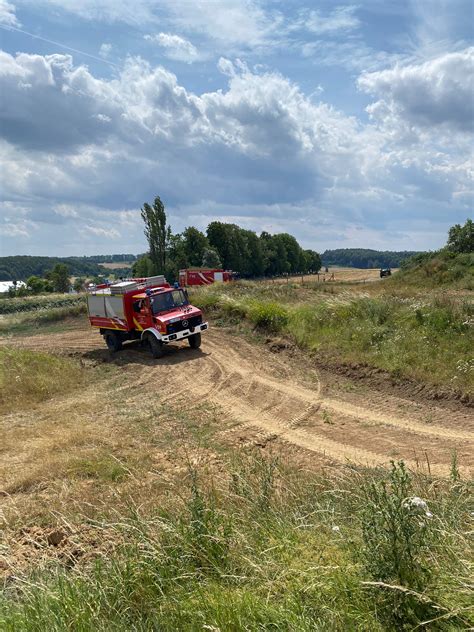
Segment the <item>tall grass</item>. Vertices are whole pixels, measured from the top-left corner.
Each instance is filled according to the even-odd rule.
[[[83,297],[82,299],[68,302],[61,306],[57,307],[51,307],[48,303],[46,306],[37,309],[11,313],[0,317],[0,335],[11,334],[26,334],[31,332],[33,327],[49,325],[87,313],[87,307]]]
[[[50,294],[47,295],[35,295],[26,297],[4,298],[0,298],[0,314],[11,314],[41,310],[58,308],[59,307],[74,306],[85,302],[84,295]]]
[[[454,253],[443,249],[437,252],[421,254],[407,260],[403,266],[401,272],[391,279],[391,284],[397,285],[422,286],[433,288],[441,286],[458,289],[474,290],[474,253]]]
[[[45,353],[35,351],[0,347],[0,411],[9,412],[42,401],[83,383],[83,374],[79,366],[72,360],[58,357]]]
[[[344,360],[368,363],[397,375],[447,387],[466,393],[474,393],[474,304],[467,298],[462,299],[446,295],[437,295],[433,297],[404,296],[385,294],[374,296],[343,292],[333,296],[315,293],[301,300],[296,289],[286,288],[283,294],[281,289],[262,284],[236,284],[233,288],[219,287],[206,288],[194,293],[193,302],[234,324],[245,320],[258,329],[290,336],[300,346],[311,350],[323,357],[336,355]]]
[[[402,464],[394,464],[391,472],[343,470],[320,476],[294,472],[275,460],[249,457],[231,465],[222,479],[209,479],[190,469],[186,494],[180,487],[177,501],[146,517],[137,508],[107,527],[117,532],[117,541],[124,542],[111,557],[69,572],[55,568],[36,577],[22,577],[6,586],[0,600],[0,628],[6,631],[85,630],[403,630],[424,629],[459,630],[474,625],[470,591],[469,488],[463,481],[443,482],[408,472]]]

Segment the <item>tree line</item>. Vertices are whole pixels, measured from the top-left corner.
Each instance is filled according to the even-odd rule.
[[[237,272],[242,279],[285,274],[318,272],[321,267],[321,259],[318,253],[309,249],[303,249],[294,237],[287,233],[271,234],[263,232],[259,235],[253,231],[239,227],[235,224],[214,221],[209,224],[205,233],[192,226],[187,228],[181,233],[173,234],[168,224],[164,205],[160,198],[156,197],[152,205],[145,203],[140,212],[145,225],[145,233],[149,246],[148,253],[140,257],[133,266],[133,274],[137,276],[146,276],[162,273],[170,280],[177,279],[179,269],[194,267],[224,268]]]
[[[128,254],[114,254],[110,255],[99,255],[75,257],[57,257],[20,255],[16,256],[0,257],[0,281],[25,281],[31,276],[44,277],[47,272],[53,269],[56,264],[64,264],[68,266],[69,272],[72,276],[83,276],[88,277],[97,276],[105,273],[105,269],[100,266],[101,263],[107,263],[111,262],[118,263],[123,262],[124,264],[135,261],[138,255]],[[120,268],[120,272],[124,274],[127,269],[125,265],[124,268]]]
[[[20,280],[25,281],[31,276],[44,277],[48,271],[52,270],[54,266],[60,264],[67,265],[70,274],[76,276],[80,275],[85,276],[94,276],[99,274],[104,271],[96,262],[88,261],[84,258],[67,258],[39,256],[23,256],[18,256],[0,257],[0,280],[5,281],[16,281]]]

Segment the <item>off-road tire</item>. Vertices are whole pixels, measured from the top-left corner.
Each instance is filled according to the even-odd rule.
[[[122,341],[119,336],[119,335],[113,332],[104,334],[104,338],[105,342],[108,348],[112,353],[116,353],[122,349]]]
[[[154,335],[148,335],[147,339],[152,356],[156,359],[161,358],[164,354],[164,346],[162,342],[158,340]]]
[[[192,349],[198,349],[201,345],[201,333],[197,333],[192,335],[188,338],[188,342],[189,344]]]

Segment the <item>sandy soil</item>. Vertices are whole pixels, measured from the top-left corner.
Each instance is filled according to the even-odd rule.
[[[204,404],[211,405],[217,414],[234,422],[225,432],[238,443],[244,441],[249,431],[261,442],[280,441],[303,450],[309,459],[321,457],[336,462],[351,462],[363,465],[386,465],[390,459],[404,459],[412,468],[421,467],[440,475],[448,475],[453,450],[457,451],[462,470],[467,474],[474,465],[474,421],[472,409],[460,403],[432,402],[410,393],[404,396],[392,389],[389,382],[376,388],[364,380],[355,380],[320,369],[298,350],[281,350],[276,354],[269,345],[255,344],[225,329],[213,328],[203,336],[201,350],[192,350],[185,344],[168,346],[164,358],[154,361],[147,350],[134,343],[127,344],[122,352],[112,356],[107,350],[99,334],[81,323],[72,325],[68,331],[2,341],[24,347],[80,356],[84,362],[114,362],[128,371],[122,388],[132,396],[142,397],[145,390],[150,397],[156,396],[161,401],[192,409]]]

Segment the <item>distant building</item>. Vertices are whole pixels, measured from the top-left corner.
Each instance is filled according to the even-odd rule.
[[[26,284],[22,281],[17,281],[16,283],[12,281],[0,281],[0,294],[2,293],[6,293],[8,292],[10,288],[16,287],[16,289],[18,289],[24,287],[26,288]]]

